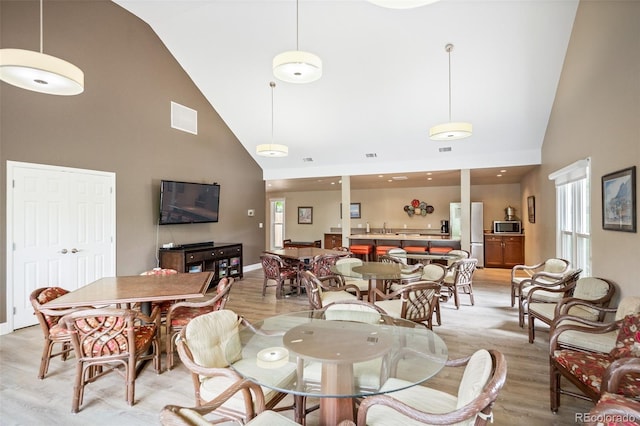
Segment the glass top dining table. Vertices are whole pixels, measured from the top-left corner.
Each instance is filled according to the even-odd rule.
[[[304,311],[271,317],[240,330],[238,334],[239,345],[227,345],[226,355],[231,367],[241,375],[263,386],[279,391],[296,395],[320,398],[320,410],[319,417],[321,425],[334,425],[345,419],[353,420],[354,408],[353,398],[383,393],[380,389],[386,383],[385,392],[392,392],[422,383],[437,374],[444,366],[448,357],[447,347],[442,339],[432,331],[413,322],[395,318],[372,311],[356,310],[345,310],[341,308],[322,311]],[[288,377],[288,380],[273,381],[273,377]]]

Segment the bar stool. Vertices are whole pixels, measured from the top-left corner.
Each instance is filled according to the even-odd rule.
[[[364,261],[369,261],[369,257],[372,253],[373,249],[373,245],[367,245],[362,244],[358,245],[350,245],[348,250],[358,257],[362,257]]]
[[[383,245],[379,245],[377,246],[376,247],[376,259],[377,259],[381,256],[387,254],[389,250],[394,249],[401,248],[398,246]]]

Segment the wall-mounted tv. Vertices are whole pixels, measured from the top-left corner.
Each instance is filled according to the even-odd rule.
[[[163,225],[172,224],[203,223],[218,222],[219,214],[219,205],[220,185],[216,184],[206,184],[161,180],[160,207],[160,213],[159,224]]]

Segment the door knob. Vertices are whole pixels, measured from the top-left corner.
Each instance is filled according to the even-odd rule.
[[[69,251],[65,248],[66,249],[62,249],[60,252],[60,253],[65,254]]]

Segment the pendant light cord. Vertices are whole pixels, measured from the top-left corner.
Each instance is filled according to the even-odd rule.
[[[449,72],[448,76],[449,80],[449,94],[448,92],[449,100],[449,122],[451,122],[451,70],[451,50],[453,49],[453,45],[449,44],[445,47],[448,53],[448,62]]]
[[[270,82],[271,92],[271,120],[271,140],[273,144],[274,138],[274,89],[276,85],[275,82]]]
[[[299,0],[296,0],[296,51],[299,51]]]
[[[40,53],[43,53],[43,0],[40,0]]]

